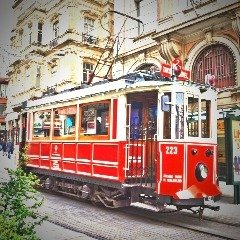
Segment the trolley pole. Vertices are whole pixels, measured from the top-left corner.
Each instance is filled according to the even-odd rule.
[[[236,205],[240,204],[240,185],[234,185],[234,204],[238,204]]]

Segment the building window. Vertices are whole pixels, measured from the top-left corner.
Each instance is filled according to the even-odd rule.
[[[134,0],[136,9],[137,17],[140,17],[140,3],[144,0]]]
[[[38,40],[37,40],[40,45],[42,42],[42,29],[43,25],[40,21],[38,24]]]
[[[8,96],[6,95],[7,89],[7,85],[3,84],[0,84],[0,97],[6,98]]]
[[[140,13],[141,8],[140,3],[143,1],[141,0],[134,0],[136,9],[137,16],[139,19],[141,12]],[[142,23],[138,22],[138,35],[142,34],[141,33],[141,24]]]
[[[94,20],[90,18],[86,17],[84,19],[84,27],[83,38],[83,42],[86,42],[92,44],[96,44],[97,42],[97,38],[93,36],[94,24]]]
[[[22,72],[18,71],[16,77],[18,85],[21,81],[21,73]]]
[[[214,0],[187,0],[187,6],[190,7],[199,7],[213,1]]]
[[[53,60],[49,62],[49,63],[51,74],[54,74],[58,71],[59,61],[55,59],[53,59]]]
[[[215,44],[208,47],[202,51],[196,59],[193,66],[192,78],[194,82],[205,84],[205,79],[208,73],[215,78],[215,87],[220,88],[225,88],[232,87],[236,85],[236,80],[234,72],[236,68],[236,64],[234,60],[233,55],[230,51],[225,45],[219,44]]]
[[[19,34],[19,45],[22,46],[23,36],[23,32],[22,30]]]
[[[33,44],[32,43],[32,32],[30,28],[29,30],[29,45]]]
[[[92,35],[91,34],[91,33],[94,29],[94,20],[90,18],[86,17],[84,19],[84,33]]]
[[[25,70],[25,75],[27,82],[29,82],[30,74],[30,70],[29,65]]]
[[[36,82],[36,87],[40,87],[41,73],[41,66],[38,66],[37,69]]]
[[[92,70],[93,72],[93,64],[88,63],[84,62],[83,65],[83,83],[86,83],[88,80],[88,75]]]
[[[6,105],[0,104],[0,116],[4,114],[4,112],[6,109]]]
[[[54,38],[57,38],[59,35],[59,21],[58,20],[54,22],[53,25],[53,30]]]

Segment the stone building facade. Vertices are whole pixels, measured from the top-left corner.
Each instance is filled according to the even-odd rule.
[[[5,131],[6,129],[5,113],[7,102],[7,92],[8,78],[4,77],[0,77],[0,133]]]
[[[107,77],[116,78],[136,70],[160,71],[162,63],[171,64],[174,59],[179,58],[183,63],[183,67],[191,71],[191,81],[203,84],[210,76],[218,90],[218,112],[215,116],[218,120],[219,165],[225,163],[223,118],[228,114],[239,115],[240,101],[240,54],[240,2],[236,0],[183,0],[98,0],[46,0],[42,1],[26,0],[15,0],[13,6],[15,17],[15,26],[12,32],[11,43],[16,55],[14,62],[10,65],[8,76],[10,76],[7,114],[8,130],[22,122],[20,112],[28,99],[40,98],[46,94],[53,94],[71,89],[80,87],[86,81],[89,71],[94,71],[97,75],[93,81],[97,81]]]
[[[141,0],[125,1],[115,0],[115,9],[121,9],[122,13],[129,14],[131,17],[140,19],[142,23],[129,19],[120,35],[123,42],[121,49],[117,49],[118,57],[116,61],[114,74],[126,74],[131,71],[138,70],[148,70],[161,68],[161,63],[171,64],[173,60],[177,58],[181,59],[184,68],[191,71],[191,81],[204,84],[207,78],[213,79],[215,86],[218,90],[218,111],[215,116],[218,120],[218,147],[219,175],[224,177],[226,160],[225,153],[225,141],[224,118],[228,115],[240,116],[240,38],[240,2],[237,0],[231,0],[227,1],[221,0],[187,0],[183,1],[173,0],[160,0],[156,1],[146,0]],[[125,18],[115,17],[115,25],[120,27],[115,27],[116,35],[119,31],[121,24],[116,22],[124,23]]]
[[[8,95],[8,106],[6,110],[8,123],[7,128],[10,130],[21,122],[21,111],[24,107],[28,99],[36,99],[48,94],[55,94],[69,89],[78,88],[82,83],[86,82],[88,73],[93,70],[99,58],[106,49],[106,44],[110,44],[111,35],[113,30],[113,21],[111,13],[103,15],[113,8],[113,0],[102,0],[98,1],[94,0],[46,0],[42,1],[30,0],[15,0],[12,7],[14,12],[15,20],[14,28],[12,31],[11,43],[15,56],[14,60],[9,67],[8,75],[10,79]],[[99,76],[106,71],[106,66],[99,66],[97,70]]]

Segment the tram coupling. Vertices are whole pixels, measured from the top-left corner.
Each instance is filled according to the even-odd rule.
[[[206,208],[210,209],[214,211],[219,211],[220,210],[220,206],[204,205],[204,208]]]

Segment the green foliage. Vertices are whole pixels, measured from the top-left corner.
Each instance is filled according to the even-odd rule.
[[[39,184],[39,180],[36,176],[31,173],[26,173],[20,166],[15,170],[7,169],[9,176],[9,181],[0,183],[0,240],[6,240],[11,239],[16,240],[20,239],[25,240],[25,239],[34,240],[38,239],[36,235],[35,227],[43,222],[47,217],[40,217],[37,210],[43,203],[43,198],[39,196],[36,186]]]
[[[27,151],[27,145],[25,145],[19,153],[19,167],[24,168],[25,168],[27,163],[29,159],[26,153]]]
[[[22,240],[23,238],[24,237],[17,234],[16,223],[15,225],[16,220],[14,219],[9,220],[5,219],[3,215],[0,215],[0,239],[3,240],[9,240],[7,239],[16,240]],[[25,239],[27,239],[26,237]]]

